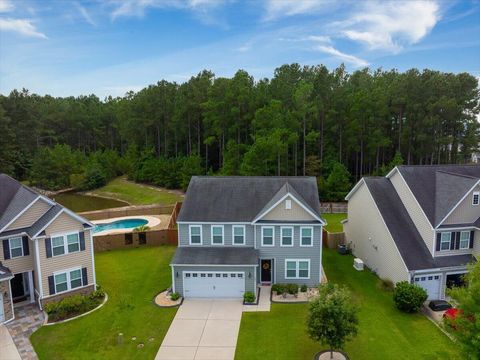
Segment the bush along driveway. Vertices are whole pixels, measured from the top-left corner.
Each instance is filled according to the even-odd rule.
[[[100,309],[84,317],[62,324],[42,327],[31,336],[31,341],[40,359],[51,360],[74,359],[154,359],[155,356],[176,312],[177,308],[160,308],[154,305],[152,300],[157,293],[171,285],[171,272],[168,264],[175,250],[173,246],[162,246],[160,247],[148,247],[99,253],[95,257],[97,281],[109,296],[109,301]],[[123,333],[123,342],[119,343],[118,334]]]
[[[323,263],[329,282],[346,285],[352,292],[353,297],[359,307],[359,332],[356,338],[348,344],[345,350],[352,360],[416,359],[429,360],[443,359],[460,360],[461,356],[456,350],[457,346],[422,314],[403,314],[395,308],[392,297],[392,292],[381,289],[380,282],[376,276],[368,271],[358,272],[353,269],[353,256],[341,256],[332,250],[324,249]],[[308,310],[308,304],[272,304],[271,313],[243,313],[236,353],[236,360],[273,359],[313,359],[314,353],[327,348],[307,338],[306,321]]]

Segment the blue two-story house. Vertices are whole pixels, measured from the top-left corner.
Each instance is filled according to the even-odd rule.
[[[310,177],[216,177],[193,177],[189,185],[183,205],[177,219],[178,229],[178,247],[171,263],[173,290],[185,297],[199,297],[232,298],[242,297],[245,291],[254,292],[258,284],[286,283],[296,283],[300,285],[317,286],[322,280],[322,229],[325,223],[320,214],[320,206],[316,178]]]

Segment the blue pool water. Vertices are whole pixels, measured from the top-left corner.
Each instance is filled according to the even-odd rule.
[[[107,230],[120,229],[126,229],[135,228],[139,226],[144,225],[148,223],[148,221],[144,219],[127,219],[123,220],[120,220],[109,223],[100,224],[96,225],[93,231],[95,233]]]

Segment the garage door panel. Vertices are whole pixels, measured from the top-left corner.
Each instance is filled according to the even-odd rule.
[[[427,291],[428,296],[428,300],[436,300],[440,299],[440,295],[442,276],[438,274],[436,275],[419,275],[415,276],[414,280],[415,284],[423,288]]]
[[[238,298],[243,296],[245,289],[245,274],[242,272],[196,272],[186,271],[183,273],[184,281],[184,297],[196,297],[200,298],[204,297],[227,298]]]

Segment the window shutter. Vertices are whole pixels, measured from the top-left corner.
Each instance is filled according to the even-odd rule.
[[[51,238],[46,238],[45,240],[46,254],[47,258],[51,258],[52,256],[52,255]]]
[[[440,251],[441,237],[441,233],[437,233],[436,247],[436,251]]]
[[[54,295],[55,293],[55,288],[54,277],[53,275],[48,277],[49,293],[50,295]]]
[[[88,284],[88,279],[87,272],[87,268],[82,268],[82,280],[83,286],[89,285]]]
[[[450,250],[454,250],[455,249],[456,237],[456,232],[451,232],[451,237]]]
[[[456,232],[455,235],[455,250],[459,250],[460,248],[460,237],[461,233],[460,232]]]
[[[473,229],[470,234],[470,244],[469,248],[472,249],[473,249],[474,245],[474,236],[475,232]]]
[[[23,250],[24,256],[28,256],[29,254],[29,243],[28,236],[23,236],[22,238],[23,246]]]
[[[9,241],[10,240],[6,239],[4,240],[3,241],[3,247],[4,259],[6,260],[10,259],[10,254]]]
[[[83,231],[79,233],[80,250],[83,251],[85,250],[85,231],[84,233]]]

